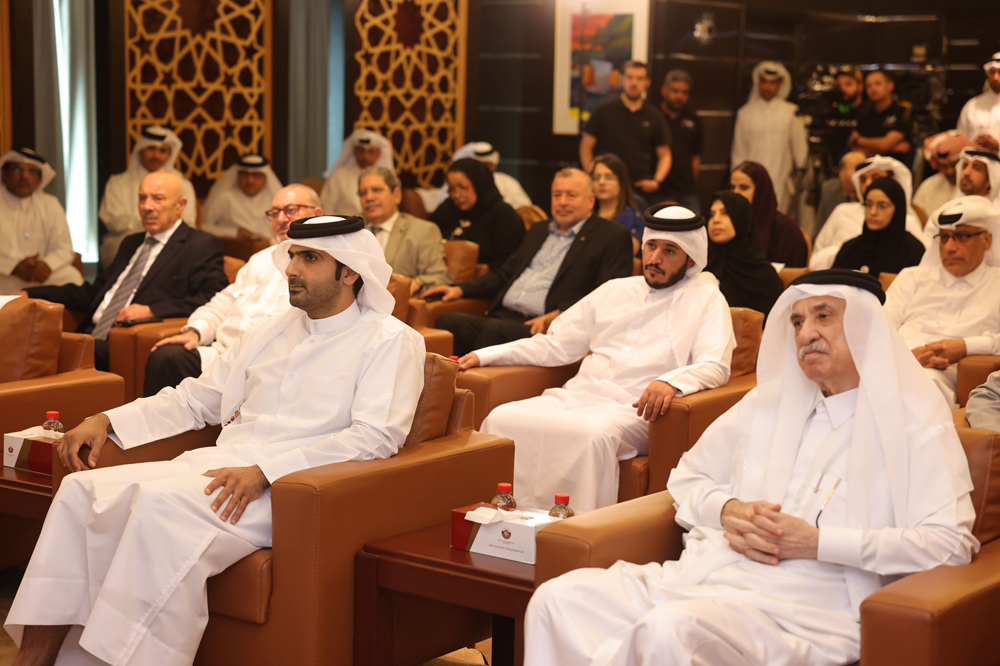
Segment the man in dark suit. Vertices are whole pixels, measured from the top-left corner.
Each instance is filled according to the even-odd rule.
[[[154,172],[146,176],[140,184],[138,206],[145,232],[126,237],[112,262],[91,284],[34,287],[22,292],[29,297],[61,303],[71,310],[87,312],[77,332],[93,334],[95,341],[95,367],[107,371],[109,362],[108,335],[111,327],[126,322],[152,318],[186,317],[229,283],[224,271],[222,244],[217,237],[185,225],[181,218],[186,203],[181,178],[166,172]]]
[[[593,211],[595,199],[592,181],[583,171],[570,168],[557,172],[552,185],[552,221],[533,225],[518,248],[498,270],[461,285],[435,287],[426,291],[425,296],[442,293],[442,300],[449,301],[464,297],[492,299],[489,311],[485,316],[460,313],[444,315],[437,319],[435,326],[452,332],[455,337],[455,353],[462,356],[476,349],[507,342],[545,331],[550,323],[564,310],[608,280],[631,275],[633,266],[631,236],[623,227],[600,217]]]

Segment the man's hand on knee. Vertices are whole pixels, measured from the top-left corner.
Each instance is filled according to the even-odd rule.
[[[153,346],[150,351],[154,351],[158,348],[165,345],[178,344],[183,345],[186,350],[191,351],[198,347],[200,340],[199,334],[196,331],[191,330],[164,338],[156,342]]]
[[[655,380],[649,384],[639,400],[631,405],[637,409],[637,414],[647,421],[654,421],[667,412],[673,398],[678,390],[664,381]]]
[[[245,467],[230,467],[210,470],[205,472],[204,476],[213,477],[213,481],[205,488],[205,494],[210,495],[222,486],[222,490],[211,505],[213,512],[217,512],[225,503],[225,507],[220,516],[223,523],[232,516],[231,523],[235,525],[243,514],[249,503],[259,498],[271,484],[257,465]]]
[[[100,413],[82,423],[65,434],[59,441],[57,445],[57,453],[62,464],[72,472],[83,471],[87,468],[80,459],[78,453],[81,447],[85,445],[92,448],[87,462],[91,468],[96,467],[102,448],[106,441],[110,425],[110,421],[105,414]]]

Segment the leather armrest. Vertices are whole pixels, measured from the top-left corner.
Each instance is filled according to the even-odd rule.
[[[312,663],[315,654],[335,655],[344,653],[343,637],[354,635],[354,555],[369,542],[448,521],[451,509],[492,498],[498,479],[512,478],[514,447],[509,439],[468,431],[405,447],[394,457],[383,460],[345,462],[299,471],[277,480],[272,487],[273,535],[273,574],[275,582],[269,608],[268,633],[289,639],[268,642],[262,662],[287,664]],[[335,663],[350,663],[349,657]]]
[[[209,426],[197,431],[191,431],[129,449],[123,450],[109,440],[102,448],[97,467],[101,468],[126,464],[170,460],[189,450],[210,446],[214,446],[220,431],[220,426]],[[57,455],[53,451],[53,495],[57,490],[62,480],[69,472],[62,464]],[[90,451],[89,447],[82,447],[79,454],[81,459],[86,461]]]
[[[1000,369],[1000,356],[976,355],[978,356],[968,356],[959,360],[957,370],[956,398],[960,407],[965,407],[972,390],[985,383],[990,374]]]
[[[966,414],[966,408],[963,407],[952,411],[953,421],[956,427],[956,428],[963,427],[967,428],[971,426],[970,425],[967,419]]]
[[[460,388],[471,389],[475,395],[475,428],[479,428],[489,413],[499,405],[540,395],[546,389],[562,386],[579,371],[579,363],[555,367],[525,366],[496,366],[478,367],[459,373],[456,385]]]
[[[426,351],[448,357],[453,356],[454,337],[451,332],[439,329],[430,328],[423,326],[412,326],[424,339]]]
[[[694,445],[709,425],[734,405],[756,386],[756,373],[731,378],[725,386],[701,391],[674,399],[665,415],[650,423],[649,434],[650,467],[649,474],[649,491],[665,490],[670,472],[677,464],[682,454]]]
[[[131,327],[113,327],[109,333],[109,368],[112,372],[121,376],[124,380],[125,401],[130,402],[142,394],[145,364],[151,345],[146,346],[138,344],[139,336],[152,329],[157,331],[168,330],[171,326],[175,332],[186,324],[186,318],[171,318],[154,324],[142,324]]]
[[[539,532],[536,538],[536,585],[574,569],[590,567],[608,567],[619,560],[642,564],[678,559],[681,554],[683,529],[676,523],[672,498],[666,490],[586,513],[549,526]]]
[[[413,297],[410,301],[410,309],[407,315],[406,323],[412,327],[423,326],[433,327],[437,317],[447,314],[459,312],[477,315],[485,315],[489,308],[489,302],[484,299],[468,299],[464,298],[446,302],[440,300],[434,301],[426,301]]]
[[[0,384],[0,423],[5,433],[43,424],[46,410],[59,410],[61,421],[67,429],[74,428],[90,415],[123,405],[123,380],[115,375],[89,368],[36,378]]]
[[[942,567],[909,576],[886,586],[866,599],[861,606],[861,663],[867,665],[890,664],[906,664],[910,666],[971,666],[997,662],[996,612],[1000,605],[1000,540],[985,544],[969,566]]]

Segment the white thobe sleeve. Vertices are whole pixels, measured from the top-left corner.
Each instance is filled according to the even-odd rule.
[[[886,299],[883,310],[893,327],[898,331],[905,322],[907,309],[914,296],[916,283],[916,274],[915,269],[904,269],[893,281],[886,293]]]
[[[692,448],[683,454],[677,466],[672,470],[666,487],[675,501],[677,523],[689,530],[697,526],[721,528],[721,511],[726,502],[734,498],[731,477],[731,468],[734,452],[752,420],[752,409],[747,409],[746,405],[756,403],[756,388],[738,403],[713,422]]]
[[[573,305],[554,320],[545,334],[537,334],[531,337],[474,351],[480,360],[480,365],[530,365],[546,367],[560,366],[578,361],[590,351],[590,331],[594,328],[596,300],[603,290],[602,286]]]
[[[729,380],[732,355],[735,343],[731,312],[727,302],[719,291],[713,290],[710,297],[697,314],[696,319],[700,324],[691,349],[691,361],[689,365],[676,368],[661,375],[657,380],[665,382],[677,389],[680,395],[686,395],[702,390],[721,386]]]
[[[53,198],[44,202],[43,211],[43,224],[48,227],[47,236],[46,253],[40,259],[53,271],[72,264],[73,258],[73,251],[72,240],[65,212],[61,205]]]
[[[209,302],[201,306],[192,313],[186,324],[198,330],[201,345],[211,344],[215,339],[216,331],[223,322],[238,311],[238,298],[248,290],[258,289],[263,287],[250,279],[249,270],[251,264],[247,263],[239,270],[234,283],[216,293]]]
[[[425,355],[423,339],[409,330],[401,330],[381,344],[367,348],[360,377],[357,382],[351,410],[352,422],[350,426],[311,445],[283,453],[257,464],[271,484],[281,477],[300,470],[327,464],[352,460],[366,460],[387,458],[396,454],[408,435],[423,386]]]
[[[111,233],[125,233],[133,229],[135,222],[139,220],[138,205],[138,200],[129,200],[126,174],[119,174],[111,177],[106,186],[99,208],[99,217]]]
[[[808,155],[808,134],[802,117],[797,115],[793,115],[792,122],[789,134],[790,146],[789,146],[792,158],[795,168],[802,169],[806,167]]]
[[[956,128],[958,132],[962,134],[971,140],[976,138],[973,134],[973,128],[970,117],[971,110],[975,97],[972,98],[962,107]]]
[[[745,110],[741,108],[737,113],[734,131],[731,155],[731,165],[733,169],[742,163],[749,160],[749,150],[748,139],[744,125],[745,123],[743,116]]]

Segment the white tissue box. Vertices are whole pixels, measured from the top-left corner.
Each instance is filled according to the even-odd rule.
[[[4,434],[4,447],[3,456],[4,466],[16,468],[48,475],[52,475],[52,448],[56,441],[61,438],[61,434],[45,430],[39,425],[19,432]]]
[[[465,515],[481,507],[493,508],[489,504],[482,503],[452,510],[451,546],[455,548],[530,564],[534,564],[536,557],[535,540],[537,532],[550,524],[559,520],[548,515],[546,511],[531,509],[526,509],[514,512],[499,512],[500,521],[489,524],[482,524],[468,519]]]

